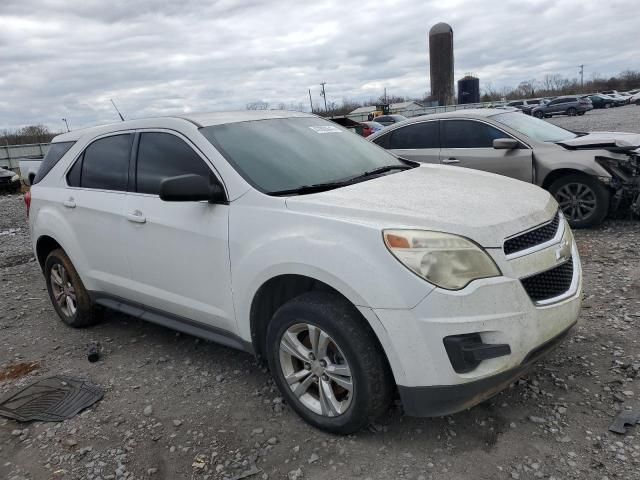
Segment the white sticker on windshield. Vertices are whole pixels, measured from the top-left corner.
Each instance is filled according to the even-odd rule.
[[[343,131],[337,127],[329,125],[324,125],[322,126],[310,126],[309,128],[315,131],[315,132],[319,134],[332,133],[340,133]]]

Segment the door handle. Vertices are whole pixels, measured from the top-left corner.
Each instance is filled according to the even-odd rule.
[[[77,206],[73,197],[70,197],[69,199],[63,202],[63,205],[68,208],[74,208]]]
[[[135,210],[135,211],[128,213],[126,216],[129,221],[137,223],[144,223],[146,222],[146,218],[140,210]]]
[[[444,164],[455,164],[460,163],[460,160],[459,160],[454,157],[449,157],[451,158],[443,159],[442,162]]]

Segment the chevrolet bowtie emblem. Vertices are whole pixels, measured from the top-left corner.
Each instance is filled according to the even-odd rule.
[[[555,254],[556,260],[560,263],[567,261],[571,258],[571,246],[569,240],[563,240],[560,244],[558,248],[556,249]]]

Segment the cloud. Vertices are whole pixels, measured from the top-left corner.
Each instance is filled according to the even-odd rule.
[[[344,98],[361,99],[379,96],[385,86],[390,94],[420,96],[429,90],[427,32],[433,24],[443,20],[453,26],[456,79],[471,71],[495,86],[512,85],[553,72],[577,77],[577,65],[584,63],[587,78],[591,71],[606,75],[638,67],[633,41],[637,35],[637,18],[640,8],[635,0],[616,0],[603,9],[601,2],[570,0],[447,1],[389,0],[382,2],[348,2],[333,0],[312,3],[289,0],[219,0],[215,2],[154,0],[121,1],[85,0],[2,0],[0,11],[0,129],[40,123],[60,130],[65,116],[73,128],[118,120],[109,99],[113,97],[127,118],[195,111],[242,109],[250,101],[263,100],[274,104],[308,102],[308,88],[319,104],[319,82],[327,81],[327,99],[339,102]]]

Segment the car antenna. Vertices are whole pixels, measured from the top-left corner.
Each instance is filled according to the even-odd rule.
[[[110,100],[117,112],[119,116],[122,121],[125,121],[124,117],[118,109],[113,99],[110,99]]]

